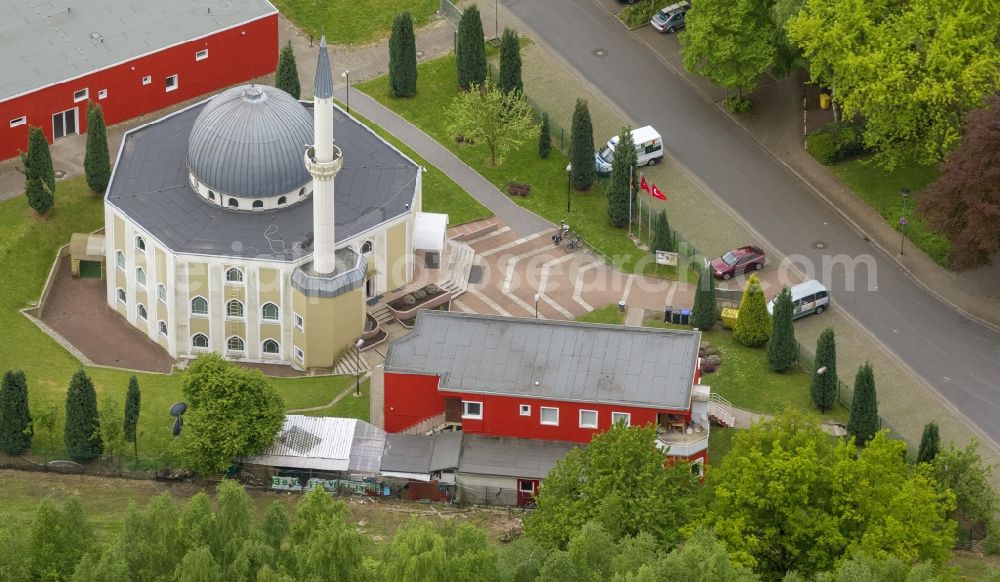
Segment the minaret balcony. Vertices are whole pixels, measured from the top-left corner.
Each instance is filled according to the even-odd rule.
[[[331,180],[338,174],[342,167],[343,161],[342,152],[338,146],[332,145],[333,160],[324,162],[317,161],[315,155],[315,146],[308,147],[304,156],[305,167],[314,179],[323,180]]]

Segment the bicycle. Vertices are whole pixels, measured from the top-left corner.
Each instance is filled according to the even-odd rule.
[[[582,240],[578,237],[573,237],[567,244],[564,248],[564,252],[568,254],[573,251],[573,250],[582,246]]]

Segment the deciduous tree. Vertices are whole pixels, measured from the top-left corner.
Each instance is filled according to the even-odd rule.
[[[629,222],[632,197],[632,180],[636,173],[637,161],[634,142],[631,133],[631,128],[623,127],[619,135],[619,140],[615,150],[610,177],[606,187],[606,195],[608,200],[607,213],[612,225],[619,228],[626,226]]]
[[[46,445],[43,449],[43,462],[47,465],[49,453],[54,450],[56,434],[56,426],[59,415],[59,406],[56,404],[49,404],[33,411],[33,428],[37,428],[47,436]]]
[[[465,8],[459,23],[457,35],[456,56],[459,87],[464,90],[469,90],[476,86],[483,85],[486,80],[486,72],[487,66],[485,52],[485,41],[480,13],[477,5],[473,4]]]
[[[136,376],[131,375],[129,382],[125,405],[123,424],[124,437],[126,441],[132,443],[134,448],[135,460],[138,461],[137,446],[138,438],[137,429],[141,403],[141,395]]]
[[[25,557],[29,563],[33,580],[59,581],[70,579],[78,561],[93,547],[92,531],[78,497],[74,496],[66,499],[60,509],[51,501],[46,499],[37,506],[32,524],[26,535],[29,540],[29,555]]]
[[[714,279],[709,266],[704,266],[699,274],[691,317],[691,325],[702,331],[711,330],[716,321],[716,300]]]
[[[523,91],[522,68],[519,39],[517,33],[509,28],[505,28],[501,39],[500,52],[499,85],[500,89],[505,92],[516,91]]]
[[[503,93],[491,80],[484,84],[473,86],[472,90],[458,94],[453,100],[447,111],[449,133],[475,138],[485,143],[490,153],[490,164],[495,166],[502,162],[509,152],[531,137],[534,127],[531,109],[522,93],[518,92]]]
[[[101,438],[100,422],[96,394],[92,381],[81,366],[74,374],[70,382],[66,399],[66,420],[64,438],[67,451],[71,459],[79,463],[83,463],[99,458],[103,450],[103,444]]]
[[[550,121],[547,113],[543,112],[539,136],[539,143],[538,147],[539,157],[543,159],[547,159],[551,151],[551,138]]]
[[[930,463],[934,460],[938,453],[940,448],[940,438],[938,425],[933,421],[927,423],[924,428],[918,450],[917,459],[917,463]]]
[[[92,101],[88,101],[87,112],[87,134],[84,165],[87,184],[94,193],[103,193],[109,184],[111,173],[111,165],[106,126],[101,106]]]
[[[941,168],[941,175],[926,188],[919,201],[919,209],[929,227],[945,235],[951,243],[948,258],[950,266],[958,271],[988,264],[991,257],[1000,251],[1000,94],[996,94],[989,100],[987,108],[971,112],[967,118],[964,134],[957,146],[947,157]]]
[[[978,450],[979,442],[973,439],[963,450],[950,446],[940,451],[931,463],[931,473],[943,492],[948,491],[954,494],[956,502],[956,514],[966,523],[976,523],[991,533],[995,533],[997,511],[1000,507],[1000,501],[996,492],[990,485],[992,467],[984,464]]]
[[[395,15],[392,31],[389,42],[389,84],[392,95],[396,97],[411,97],[416,94],[417,84],[417,60],[412,18],[408,10]]]
[[[738,316],[734,328],[734,336],[736,340],[745,346],[752,347],[758,347],[767,342],[771,329],[771,318],[767,311],[765,297],[757,275],[752,273],[747,282],[739,305]]]
[[[769,365],[772,370],[778,372],[784,372],[790,369],[798,360],[798,345],[794,336],[793,317],[793,307],[790,290],[786,286],[778,295],[774,302],[771,335],[768,341],[767,352]]]
[[[290,40],[280,51],[275,76],[275,84],[276,88],[281,89],[296,99],[300,98],[301,89],[294,52]]]
[[[125,452],[127,445],[124,433],[123,418],[119,401],[111,394],[106,394],[99,411],[99,431],[104,453],[110,461],[115,462],[120,472],[121,466],[121,457]]]
[[[837,373],[837,362],[835,338],[833,327],[828,327],[821,334],[817,341],[817,346],[810,392],[813,405],[824,413],[833,406],[836,399],[839,386],[839,379]]]
[[[28,403],[27,381],[24,372],[20,370],[13,371],[9,370],[4,373],[2,383],[0,387],[0,450],[13,455],[20,454],[31,447],[33,432],[32,420]]]
[[[855,379],[851,411],[847,428],[848,434],[854,437],[858,445],[863,446],[876,434],[880,427],[877,400],[873,370],[870,363],[866,362],[859,369]]]
[[[570,146],[571,182],[574,189],[581,191],[587,190],[594,184],[596,173],[594,157],[594,149],[593,130],[588,106],[585,100],[577,99],[572,118]]]
[[[216,354],[199,356],[189,367],[182,381],[183,392],[190,406],[180,441],[183,457],[188,467],[201,473],[219,473],[225,471],[237,457],[257,454],[272,443],[284,423],[284,407],[279,395],[260,371],[236,367]]]
[[[176,578],[177,582],[222,582],[224,579],[221,567],[216,561],[211,552],[207,547],[188,550],[177,569]]]

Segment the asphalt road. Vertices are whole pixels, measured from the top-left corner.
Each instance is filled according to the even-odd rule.
[[[591,0],[503,0],[506,7],[569,64],[640,124],[650,124],[659,129],[669,153],[702,181],[784,255],[803,255],[821,270],[825,257],[843,254],[870,259],[873,269],[855,269],[852,291],[844,268],[834,267],[829,275],[818,277],[830,287],[837,307],[852,315],[996,442],[1000,442],[1000,333],[967,319],[920,288],[889,258],[867,240],[803,182],[758,146],[745,132],[662,63],[646,47],[634,39],[609,13]],[[603,58],[592,55],[595,48],[607,49]],[[823,251],[812,247],[817,240],[827,244]],[[845,380],[854,374],[844,371]]]

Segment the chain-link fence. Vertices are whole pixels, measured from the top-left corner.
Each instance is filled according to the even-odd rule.
[[[490,486],[478,485],[460,484],[456,486],[457,494],[457,500],[460,505],[473,505],[489,507],[517,507],[519,498],[518,493],[515,489]]]
[[[440,0],[438,13],[447,20],[456,28],[458,27],[463,12],[454,4],[448,0]]]

